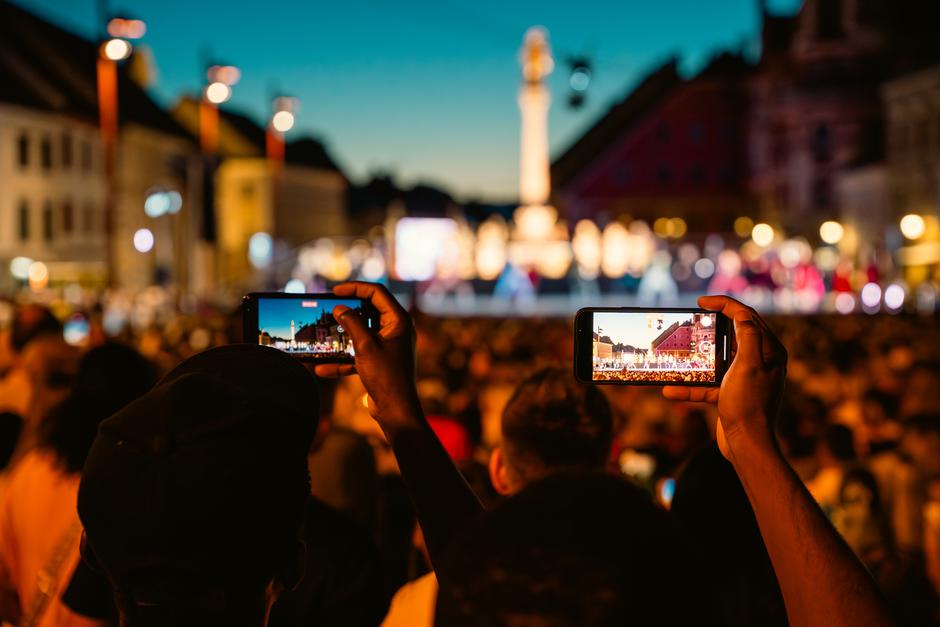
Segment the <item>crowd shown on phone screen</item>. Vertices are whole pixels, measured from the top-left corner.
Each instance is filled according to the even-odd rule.
[[[65,344],[60,321],[42,306],[21,305],[0,341],[0,625],[58,626],[113,625],[358,626],[859,625],[938,625],[940,621],[940,329],[934,318],[863,316],[767,317],[725,296],[704,297],[699,304],[733,319],[738,350],[721,388],[594,386],[574,381],[571,320],[534,318],[433,318],[405,311],[382,286],[353,282],[336,287],[338,296],[369,299],[381,315],[380,329],[369,330],[355,311],[335,311],[356,346],[356,364],[306,365],[272,348],[241,344],[239,312],[177,313],[106,339],[95,311],[87,347]]]

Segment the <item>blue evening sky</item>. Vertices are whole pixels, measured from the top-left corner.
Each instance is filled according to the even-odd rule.
[[[268,333],[272,336],[289,340],[291,319],[295,322],[295,331],[299,330],[302,325],[312,323],[319,319],[323,311],[331,311],[338,303],[355,309],[361,305],[358,300],[331,299],[327,301],[307,300],[288,298],[261,298],[258,304],[258,319],[259,329]],[[304,302],[309,303],[317,303],[317,306],[303,307]]]
[[[519,116],[516,101],[520,77],[517,55],[525,28],[538,24],[548,28],[557,66],[549,82],[554,101],[550,121],[551,151],[556,155],[647,72],[675,53],[686,72],[695,72],[718,50],[756,49],[759,0],[615,0],[575,2],[557,0],[497,2],[490,0],[357,0],[322,2],[299,0],[110,0],[112,9],[145,19],[150,29],[143,41],[152,49],[160,75],[152,93],[167,106],[183,92],[196,92],[202,79],[200,51],[208,48],[215,59],[240,66],[244,74],[230,104],[260,119],[269,113],[271,92],[284,91],[303,101],[294,136],[308,132],[321,138],[354,181],[380,170],[393,172],[403,184],[425,181],[445,186],[461,198],[512,199],[517,193]],[[96,0],[14,0],[72,30],[88,36],[95,34]],[[581,53],[593,59],[594,75],[585,109],[566,110],[567,74],[564,58]],[[774,13],[793,13],[802,0],[769,0]]]
[[[646,349],[650,348],[652,341],[671,325],[676,322],[691,321],[692,317],[690,313],[664,313],[660,314],[663,319],[662,329],[657,328],[658,325],[649,326],[647,314],[639,312],[594,312],[593,317],[593,331],[601,330],[600,335],[609,337],[616,343],[620,343]]]

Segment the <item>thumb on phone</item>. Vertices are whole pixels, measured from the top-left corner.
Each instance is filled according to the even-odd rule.
[[[736,360],[739,356],[746,365],[755,366],[762,366],[762,334],[760,329],[749,313],[745,312],[738,312],[734,317],[735,338],[737,345],[737,353]]]
[[[353,342],[354,347],[357,353],[365,351],[374,342],[374,338],[369,331],[362,315],[355,311],[344,305],[336,305],[333,310],[334,316],[349,335]]]

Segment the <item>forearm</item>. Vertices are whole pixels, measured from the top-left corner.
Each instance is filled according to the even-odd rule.
[[[820,626],[850,626],[855,627],[892,625],[892,621],[874,582],[866,570],[829,522],[780,453],[755,446],[733,446],[732,462],[749,498],[782,592],[790,624],[797,627]]]
[[[398,463],[402,478],[412,500],[418,520],[421,525],[432,564],[436,567],[440,564],[443,552],[459,529],[483,511],[482,505],[453,462],[427,422],[420,409],[414,407],[405,411],[394,421],[395,427],[385,429]]]

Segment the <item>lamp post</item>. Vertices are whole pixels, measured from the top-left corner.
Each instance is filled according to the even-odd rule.
[[[199,117],[200,144],[204,154],[213,154],[218,150],[219,138],[218,106],[232,98],[232,88],[240,79],[240,72],[237,67],[230,65],[216,65],[208,66],[206,73],[207,83],[200,98]]]
[[[108,287],[112,287],[115,282],[114,242],[116,171],[118,128],[118,63],[130,57],[133,50],[130,40],[140,39],[146,33],[146,25],[142,20],[123,17],[112,17],[105,22],[107,14],[106,0],[100,0],[98,6],[100,23],[105,24],[107,36],[101,38],[97,63],[97,79],[100,135],[101,140],[105,181],[104,221],[105,241],[106,281]]]
[[[272,110],[272,115],[266,128],[266,154],[278,171],[284,162],[285,154],[285,134],[292,129],[295,123],[295,116],[299,109],[299,99],[286,96],[279,96],[273,99]]]

